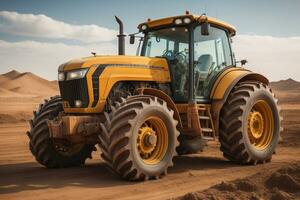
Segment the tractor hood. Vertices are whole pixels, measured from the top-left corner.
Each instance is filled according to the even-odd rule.
[[[60,72],[65,71],[69,71],[78,69],[87,68],[94,66],[103,65],[113,65],[134,66],[156,67],[164,68],[164,69],[168,70],[168,65],[166,59],[162,58],[153,58],[138,56],[121,56],[117,55],[119,56],[95,56],[78,59],[75,59],[65,63],[59,66],[58,71]]]

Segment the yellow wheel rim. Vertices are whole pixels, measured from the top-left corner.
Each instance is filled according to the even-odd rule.
[[[267,102],[263,100],[256,101],[250,112],[248,116],[248,127],[247,129],[250,142],[257,150],[261,150],[265,149],[269,145],[272,140],[273,134],[274,121],[271,108]]]
[[[168,146],[168,132],[167,128],[165,124],[160,118],[156,117],[150,117],[145,120],[145,121],[139,129],[139,130],[137,138],[137,147],[139,154],[141,158],[145,164],[151,164],[153,165],[159,163],[163,158],[167,150]]]

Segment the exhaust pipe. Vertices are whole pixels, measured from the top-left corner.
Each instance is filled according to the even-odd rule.
[[[117,35],[118,39],[118,54],[121,55],[125,55],[125,39],[126,35],[124,33],[123,23],[116,15],[115,18],[117,22],[119,25],[119,35]]]

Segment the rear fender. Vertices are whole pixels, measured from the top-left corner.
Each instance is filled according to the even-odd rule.
[[[230,93],[236,84],[241,83],[239,82],[250,81],[261,82],[267,85],[269,83],[268,79],[264,76],[260,74],[252,72],[249,70],[243,68],[235,67],[234,68],[230,68],[224,71],[218,78],[214,84],[213,88],[211,92],[210,97],[212,101],[212,115],[214,126],[216,129],[216,133],[218,136],[219,122],[219,118],[220,112]]]

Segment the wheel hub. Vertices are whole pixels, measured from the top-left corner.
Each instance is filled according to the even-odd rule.
[[[147,134],[144,139],[144,142],[145,146],[150,147],[155,146],[157,141],[157,136],[154,134]]]
[[[262,116],[260,112],[254,111],[249,114],[248,123],[248,130],[255,139],[257,139],[261,137],[263,133],[264,127],[264,121]]]
[[[140,129],[138,139],[138,146],[140,149],[141,153],[145,156],[145,154],[150,154],[155,148],[157,142],[157,138],[156,133],[151,127],[145,126]]]
[[[139,129],[137,139],[137,149],[141,158],[145,164],[151,164],[151,165],[159,163],[163,158],[167,150],[168,146],[168,131],[166,126],[160,118],[152,116],[145,120],[145,121]]]
[[[267,102],[263,100],[259,100],[257,101],[256,101],[251,110],[248,116],[248,135],[250,142],[253,146],[255,148],[258,150],[262,150],[268,147],[271,142],[273,135],[274,120],[271,108]]]

